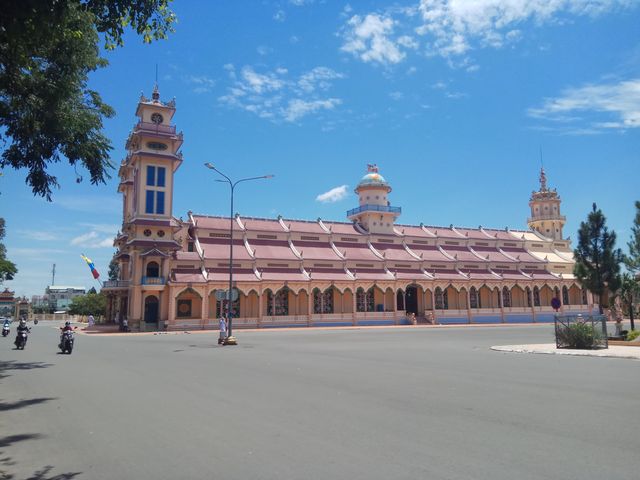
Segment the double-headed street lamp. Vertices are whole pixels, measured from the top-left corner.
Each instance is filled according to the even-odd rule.
[[[212,164],[208,162],[204,164],[207,168],[216,172],[226,180],[216,179],[215,181],[229,184],[230,188],[230,216],[229,269],[229,286],[227,294],[228,335],[224,343],[226,345],[237,345],[237,341],[232,335],[232,318],[233,314],[232,309],[233,271],[233,224],[234,216],[233,212],[234,196],[234,190],[237,184],[243,182],[252,180],[267,179],[273,178],[275,175],[268,175],[243,178],[234,182],[226,175],[220,171]]]

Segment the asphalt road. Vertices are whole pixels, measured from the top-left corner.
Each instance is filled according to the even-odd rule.
[[[217,347],[215,333],[123,336],[77,336],[76,351],[70,356],[56,353],[57,333],[50,324],[35,325],[25,351],[12,350],[12,338],[0,338],[0,479],[303,479],[638,479],[637,460],[640,449],[640,362],[617,359],[500,353],[489,350],[490,345],[552,342],[552,326],[472,327],[439,329],[407,327],[351,330],[237,331],[238,347]]]

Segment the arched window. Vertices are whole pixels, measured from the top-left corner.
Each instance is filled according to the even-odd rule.
[[[540,292],[538,287],[536,285],[533,290],[533,294],[534,304],[535,307],[540,307]]]
[[[288,288],[281,288],[276,294],[274,300],[274,306],[275,312],[273,313],[277,316],[285,316],[289,314],[288,303],[289,296],[289,292]]]
[[[264,293],[265,298],[266,296],[267,312],[267,316],[272,316],[274,315],[273,306],[273,300],[274,298],[273,293],[271,290],[267,289]]]
[[[358,312],[369,312],[374,310],[374,291],[372,286],[370,289],[365,292],[363,288],[358,288],[356,292],[356,306]]]
[[[404,293],[402,290],[398,290],[397,293],[397,310],[399,311],[403,311],[405,310],[404,301]]]
[[[314,300],[314,313],[319,314],[324,314],[333,313],[334,309],[333,300],[333,288],[328,288],[325,292],[321,292],[317,287],[313,292]]]
[[[158,263],[154,261],[152,261],[147,264],[146,269],[146,276],[156,278],[160,276],[160,268]]]
[[[444,292],[440,287],[436,287],[435,292],[435,309],[446,310],[448,309],[448,294],[446,290]]]
[[[469,290],[470,304],[470,308],[477,309],[475,308],[480,308],[479,303],[480,305],[478,292],[475,287],[471,287],[470,292]]]
[[[565,286],[563,286],[562,289],[562,301],[563,305],[570,305],[569,294],[568,288]]]
[[[583,305],[587,305],[588,303],[587,295],[587,291],[584,287],[581,292],[582,303]]]
[[[532,307],[531,289],[528,287],[526,287],[525,290],[527,305],[529,308]]]
[[[555,287],[554,288],[554,297],[560,299],[560,290],[557,286]]]
[[[510,291],[506,286],[504,287],[503,288],[502,293],[503,307],[507,307],[507,308],[511,307],[511,300]]]

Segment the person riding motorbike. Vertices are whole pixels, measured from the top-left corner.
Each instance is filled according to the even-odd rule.
[[[9,319],[5,318],[3,324],[2,331],[3,329],[3,336],[5,336],[9,334],[10,328],[10,323]]]
[[[68,331],[73,331],[74,329],[69,321],[66,321],[64,327],[60,327],[61,332],[60,339],[59,348],[62,348],[64,333]]]
[[[27,328],[26,322],[25,318],[21,319],[17,328],[17,334],[15,342],[16,346],[18,346],[19,340],[22,333],[24,332],[28,333],[30,330],[28,326]]]

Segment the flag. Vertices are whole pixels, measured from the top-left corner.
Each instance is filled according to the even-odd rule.
[[[83,254],[80,255],[83,259],[88,265],[90,269],[94,279],[98,279],[100,275],[96,268],[95,268],[94,264],[91,259],[90,259]]]

